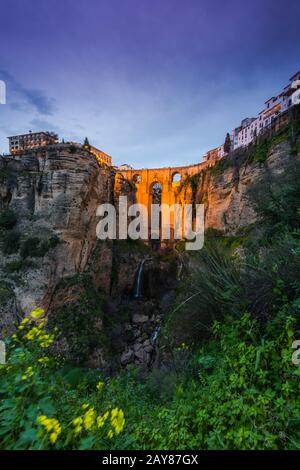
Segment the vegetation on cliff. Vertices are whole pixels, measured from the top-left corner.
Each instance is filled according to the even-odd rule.
[[[300,379],[300,366],[292,362],[293,342],[300,339],[300,217],[299,164],[295,162],[278,175],[269,174],[248,191],[259,215],[258,223],[242,229],[235,237],[224,237],[212,230],[207,237],[205,247],[199,254],[189,256],[185,276],[186,282],[182,284],[177,298],[163,325],[159,341],[159,366],[147,371],[131,366],[114,377],[69,365],[51,346],[54,334],[59,335],[59,331],[46,332],[42,323],[35,326],[26,320],[21,323],[17,335],[8,341],[8,363],[0,368],[0,447],[18,449],[48,448],[149,449],[300,449]],[[66,308],[61,323],[78,317],[78,311]],[[92,304],[92,310],[97,311],[98,305]]]

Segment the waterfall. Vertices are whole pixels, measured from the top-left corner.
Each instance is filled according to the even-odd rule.
[[[155,344],[157,341],[160,331],[160,327],[157,327],[153,332],[151,336],[151,341],[152,345],[156,345]]]
[[[143,269],[146,259],[143,259],[140,264],[138,270],[136,282],[134,292],[134,298],[137,299],[141,298],[141,283],[142,279]]]
[[[138,269],[136,281],[134,291],[134,297],[135,299],[139,299],[142,298],[141,290],[142,286],[142,278],[144,266],[145,262],[152,258],[144,258],[141,262]]]

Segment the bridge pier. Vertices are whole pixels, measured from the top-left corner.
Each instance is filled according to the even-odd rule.
[[[136,203],[142,204],[148,209],[149,221],[149,226],[150,228],[151,215],[152,193],[153,185],[156,183],[160,184],[162,189],[161,196],[161,204],[171,206],[176,203],[184,203],[184,201],[176,201],[176,194],[177,190],[186,179],[187,177],[198,173],[215,163],[211,162],[204,162],[193,165],[178,167],[159,168],[149,169],[140,169],[120,170],[119,172],[125,179],[129,180],[135,184],[137,189],[136,194]],[[174,214],[171,212],[170,223],[171,236],[175,244],[174,235]],[[180,182],[174,182],[173,178],[175,174],[180,174]],[[165,242],[161,238],[161,244]]]

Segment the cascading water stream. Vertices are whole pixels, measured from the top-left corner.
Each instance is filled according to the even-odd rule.
[[[153,332],[151,336],[151,344],[154,345],[155,345],[158,339],[158,338],[160,331],[160,326],[158,326]]]
[[[141,298],[141,289],[143,269],[146,259],[143,259],[140,264],[138,270],[135,286],[134,291],[134,298],[137,299]]]
[[[142,280],[144,265],[146,261],[152,259],[150,258],[144,258],[141,262],[139,266],[136,281],[134,291],[134,299],[141,299],[142,297]]]

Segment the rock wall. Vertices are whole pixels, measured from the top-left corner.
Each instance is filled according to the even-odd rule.
[[[234,234],[237,229],[255,222],[257,217],[255,212],[247,195],[248,189],[253,183],[257,181],[269,172],[277,173],[282,172],[287,164],[294,159],[299,157],[300,155],[291,155],[290,146],[289,142],[285,141],[277,145],[271,146],[265,162],[250,163],[251,148],[236,151],[225,159],[219,161],[215,167],[209,168],[200,173],[186,184],[184,183],[178,188],[177,201],[184,203],[203,203],[205,207],[205,229],[212,228],[223,232],[226,234]]]
[[[101,294],[105,300],[102,318],[98,318],[89,327],[105,334],[111,353],[110,358],[104,354],[100,343],[87,362],[94,367],[113,367],[115,362],[124,366],[131,363],[150,365],[154,359],[155,345],[153,338],[176,293],[178,263],[173,265],[174,257],[166,262],[156,253],[142,243],[125,240],[98,242],[96,236],[96,208],[100,203],[113,202],[117,208],[118,195],[128,195],[129,204],[135,202],[135,185],[123,179],[116,180],[111,170],[106,167],[101,168],[89,153],[78,147],[60,145],[16,157],[0,157],[0,213],[11,210],[17,215],[17,225],[7,230],[0,227],[0,334],[4,336],[13,329],[19,317],[39,305],[50,312],[56,311],[73,302],[81,312],[80,296],[85,293],[82,285],[74,283],[72,279],[81,273],[88,276],[96,295]],[[248,188],[268,172],[281,172],[292,159],[300,157],[291,153],[290,144],[285,141],[277,145],[269,146],[267,158],[260,163],[251,160],[251,148],[234,152],[228,158],[221,160],[212,168],[206,168],[198,174],[190,176],[178,186],[175,201],[185,203],[205,203],[205,228],[213,228],[232,235],[240,228],[256,221],[256,215],[247,194]],[[139,264],[146,256],[153,259],[144,265],[144,299],[132,300],[132,293]],[[5,248],[5,239],[17,232],[20,238],[18,248],[9,254]],[[71,281],[62,285],[62,280]],[[83,307],[82,314],[88,316]],[[39,249],[34,246],[38,241]]]
[[[20,311],[27,312],[38,305],[47,309],[51,301],[55,286],[60,279],[85,270],[96,241],[96,228],[97,220],[95,216],[97,204],[112,200],[112,182],[110,170],[98,166],[95,159],[86,152],[65,145],[51,149],[27,154],[17,157],[0,157],[0,210],[13,210],[17,216],[17,223],[13,230],[21,235],[21,245],[31,239],[38,239],[45,243],[50,239],[57,238],[58,244],[42,256],[28,257],[21,262],[20,250],[12,254],[2,254],[0,262],[0,280],[5,281],[13,289]],[[14,263],[23,263],[20,270],[13,269]]]

